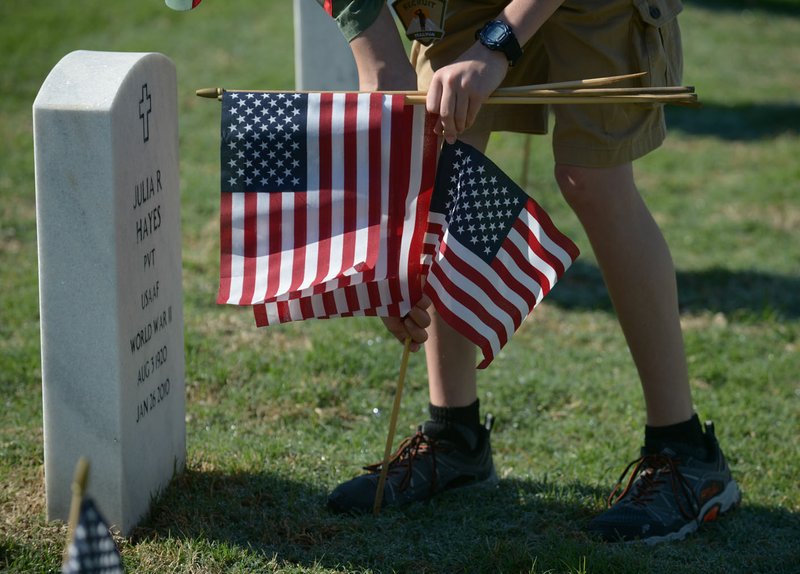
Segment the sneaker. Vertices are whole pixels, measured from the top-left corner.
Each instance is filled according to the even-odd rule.
[[[599,535],[607,541],[641,541],[652,544],[664,541],[682,540],[704,523],[713,521],[739,505],[741,496],[737,483],[733,480],[728,465],[715,437],[713,423],[707,422],[705,434],[707,453],[706,457],[677,452],[667,447],[657,452],[642,450],[642,456],[628,465],[608,499],[609,509],[592,520],[588,526],[589,531]],[[622,488],[623,479],[633,467],[626,486]]]
[[[494,417],[487,415],[485,424],[477,434],[467,431],[468,435],[475,435],[474,444],[468,445],[466,441],[452,441],[443,437],[433,438],[435,424],[430,421],[419,427],[414,435],[405,439],[390,459],[383,497],[382,506],[399,506],[418,501],[424,501],[441,492],[454,488],[478,485],[495,485],[498,481],[493,464],[490,443],[490,434]],[[382,466],[382,462],[363,468],[368,472],[340,485],[329,495],[328,506],[336,512],[367,512],[373,509]]]

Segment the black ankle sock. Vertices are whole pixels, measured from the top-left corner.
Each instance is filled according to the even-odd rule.
[[[706,450],[706,441],[698,415],[696,414],[686,421],[667,426],[655,427],[646,425],[645,430],[645,448],[652,450],[659,450],[665,446],[670,446],[674,445],[688,447],[693,450],[700,449]]]
[[[425,425],[425,433],[432,438],[447,440],[455,443],[470,450],[474,449],[478,443],[480,422],[479,400],[476,399],[473,403],[464,407],[440,407],[429,403],[429,412],[431,419]]]
[[[472,404],[462,407],[440,407],[429,403],[429,412],[431,420],[445,424],[452,423],[458,423],[468,427],[472,427],[480,425],[479,402],[477,398]]]

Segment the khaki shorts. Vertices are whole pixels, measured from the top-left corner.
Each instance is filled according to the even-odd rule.
[[[566,0],[525,47],[522,59],[510,70],[502,86],[524,85],[617,75],[646,71],[648,75],[614,86],[663,86],[681,84],[682,58],[680,34],[676,17],[682,9],[681,0]],[[558,163],[591,167],[608,167],[630,162],[661,145],[666,132],[662,105],[640,104],[559,105],[552,106],[554,115],[553,146],[555,158]],[[427,48],[416,43],[412,48],[412,62],[417,70],[421,89],[426,89],[434,70],[451,62],[473,43],[475,31],[499,14],[507,0],[448,0],[445,24],[445,36],[437,43]],[[473,130],[548,133],[548,106],[510,105],[483,105]]]

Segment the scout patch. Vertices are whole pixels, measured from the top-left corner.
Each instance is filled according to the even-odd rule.
[[[406,35],[410,40],[419,42],[427,46],[442,38],[444,34],[443,26],[446,4],[446,0],[394,0],[392,7],[400,19],[406,31]]]

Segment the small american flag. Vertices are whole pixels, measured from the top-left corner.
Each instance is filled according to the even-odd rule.
[[[62,568],[62,574],[120,574],[124,572],[120,555],[104,519],[91,499],[85,498],[81,504],[78,522],[75,528],[74,535],[68,547],[68,556]]]
[[[444,144],[438,163],[434,195],[431,202],[431,232],[440,242],[431,262],[425,291],[431,298],[438,313],[454,328],[482,349],[483,360],[477,367],[485,369],[533,309],[551,289],[580,253],[575,244],[559,231],[542,208],[487,158],[473,147],[458,141],[454,144]]]
[[[219,303],[253,305],[259,325],[309,318],[358,314],[403,314],[419,296],[420,256],[435,171],[435,137],[423,106],[405,106],[403,96],[374,93],[275,93],[227,92],[223,95],[221,161],[221,253]]]

